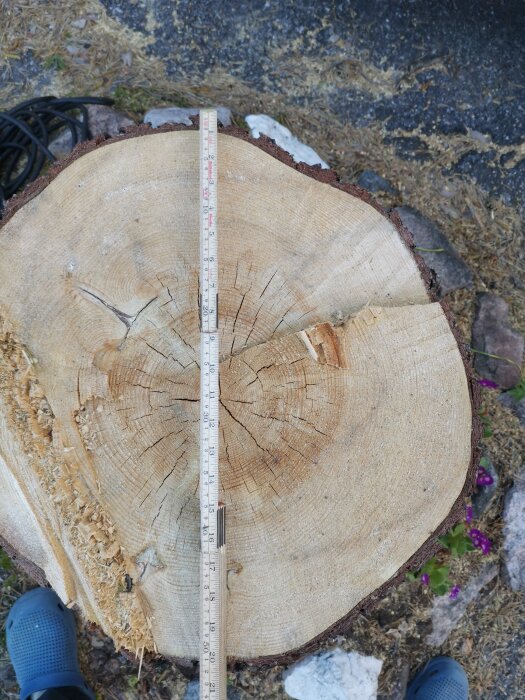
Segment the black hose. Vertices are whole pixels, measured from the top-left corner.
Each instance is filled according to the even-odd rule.
[[[84,96],[80,97],[56,98],[52,96],[45,96],[24,101],[8,111],[0,112],[0,217],[6,200],[18,191],[26,184],[36,179],[47,161],[53,162],[55,158],[49,149],[50,137],[58,130],[65,128],[70,130],[72,147],[81,141],[91,138],[86,104],[113,105],[113,100],[106,98]]]

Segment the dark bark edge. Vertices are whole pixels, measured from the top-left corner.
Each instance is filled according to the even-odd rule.
[[[387,212],[368,191],[356,185],[341,183],[334,171],[295,162],[291,156],[266,137],[254,139],[245,131],[234,126],[219,129],[220,133],[236,137],[248,142],[301,173],[318,181],[332,186],[362,200],[373,207],[393,224],[414,257],[431,301],[440,303],[446,316],[462,357],[468,382],[472,406],[471,459],[464,485],[449,514],[420,548],[391,578],[365,598],[342,618],[304,645],[283,654],[253,658],[238,658],[229,660],[231,664],[246,663],[261,665],[287,664],[292,662],[302,655],[316,650],[321,642],[328,637],[345,633],[359,614],[371,607],[392,587],[401,583],[405,578],[406,572],[417,570],[442,548],[437,539],[464,517],[464,503],[474,489],[477,469],[480,456],[480,443],[482,428],[478,416],[480,405],[480,389],[473,375],[472,358],[461,336],[447,302],[438,299],[439,288],[434,273],[415,250],[412,236],[396,212]],[[172,131],[198,130],[198,118],[193,118],[193,126],[167,125],[154,129],[147,125],[129,127],[119,136],[111,138],[100,137],[94,140],[80,143],[66,158],[52,165],[47,173],[28,185],[20,195],[15,195],[7,202],[0,228],[22,207],[41,192],[54,178],[76,159],[98,148],[129,138]],[[19,554],[0,537],[0,544],[6,551],[27,574],[41,585],[46,585],[44,572]],[[150,661],[154,659],[155,654],[148,654]]]

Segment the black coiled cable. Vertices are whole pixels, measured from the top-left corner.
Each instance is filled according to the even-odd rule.
[[[56,98],[52,96],[46,96],[25,101],[8,111],[0,113],[0,216],[6,200],[28,183],[36,179],[47,161],[54,161],[55,158],[48,147],[52,136],[61,129],[68,128],[71,134],[71,144],[73,148],[80,141],[88,140],[92,135],[89,130],[87,104],[111,105],[114,101],[108,98],[88,97]]]

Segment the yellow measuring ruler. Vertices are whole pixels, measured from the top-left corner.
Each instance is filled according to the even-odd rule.
[[[200,700],[226,700],[226,650],[225,646],[226,566],[226,548],[225,507],[219,503],[219,350],[218,323],[217,198],[217,148],[218,144],[217,115],[215,110],[201,110],[199,121],[200,159],[200,283],[199,296],[201,349],[200,354],[200,477],[201,556],[200,577],[201,595],[200,618]]]

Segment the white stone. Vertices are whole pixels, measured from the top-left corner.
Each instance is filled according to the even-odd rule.
[[[192,123],[190,117],[199,115],[199,107],[188,108],[174,107],[164,107],[162,108],[155,108],[148,111],[144,117],[144,123],[149,123],[154,128],[170,123],[175,124],[182,124],[190,127]],[[231,125],[231,112],[228,108],[222,107],[216,107],[218,120],[225,127]]]
[[[504,538],[504,553],[506,570],[512,590],[516,591],[525,590],[525,474],[521,479],[517,480],[515,485],[507,495],[504,510],[504,519],[505,523],[503,532]]]
[[[248,115],[245,120],[250,129],[251,136],[254,138],[260,138],[261,134],[273,139],[278,146],[292,155],[295,162],[303,162],[309,165],[320,165],[324,169],[329,169],[328,164],[310,147],[301,142],[285,127],[267,115],[261,114]]]
[[[378,680],[383,661],[372,657],[365,656],[355,652],[346,653],[340,647],[331,651],[307,656],[283,672],[284,687],[287,694],[297,700],[376,700],[377,696]]]

